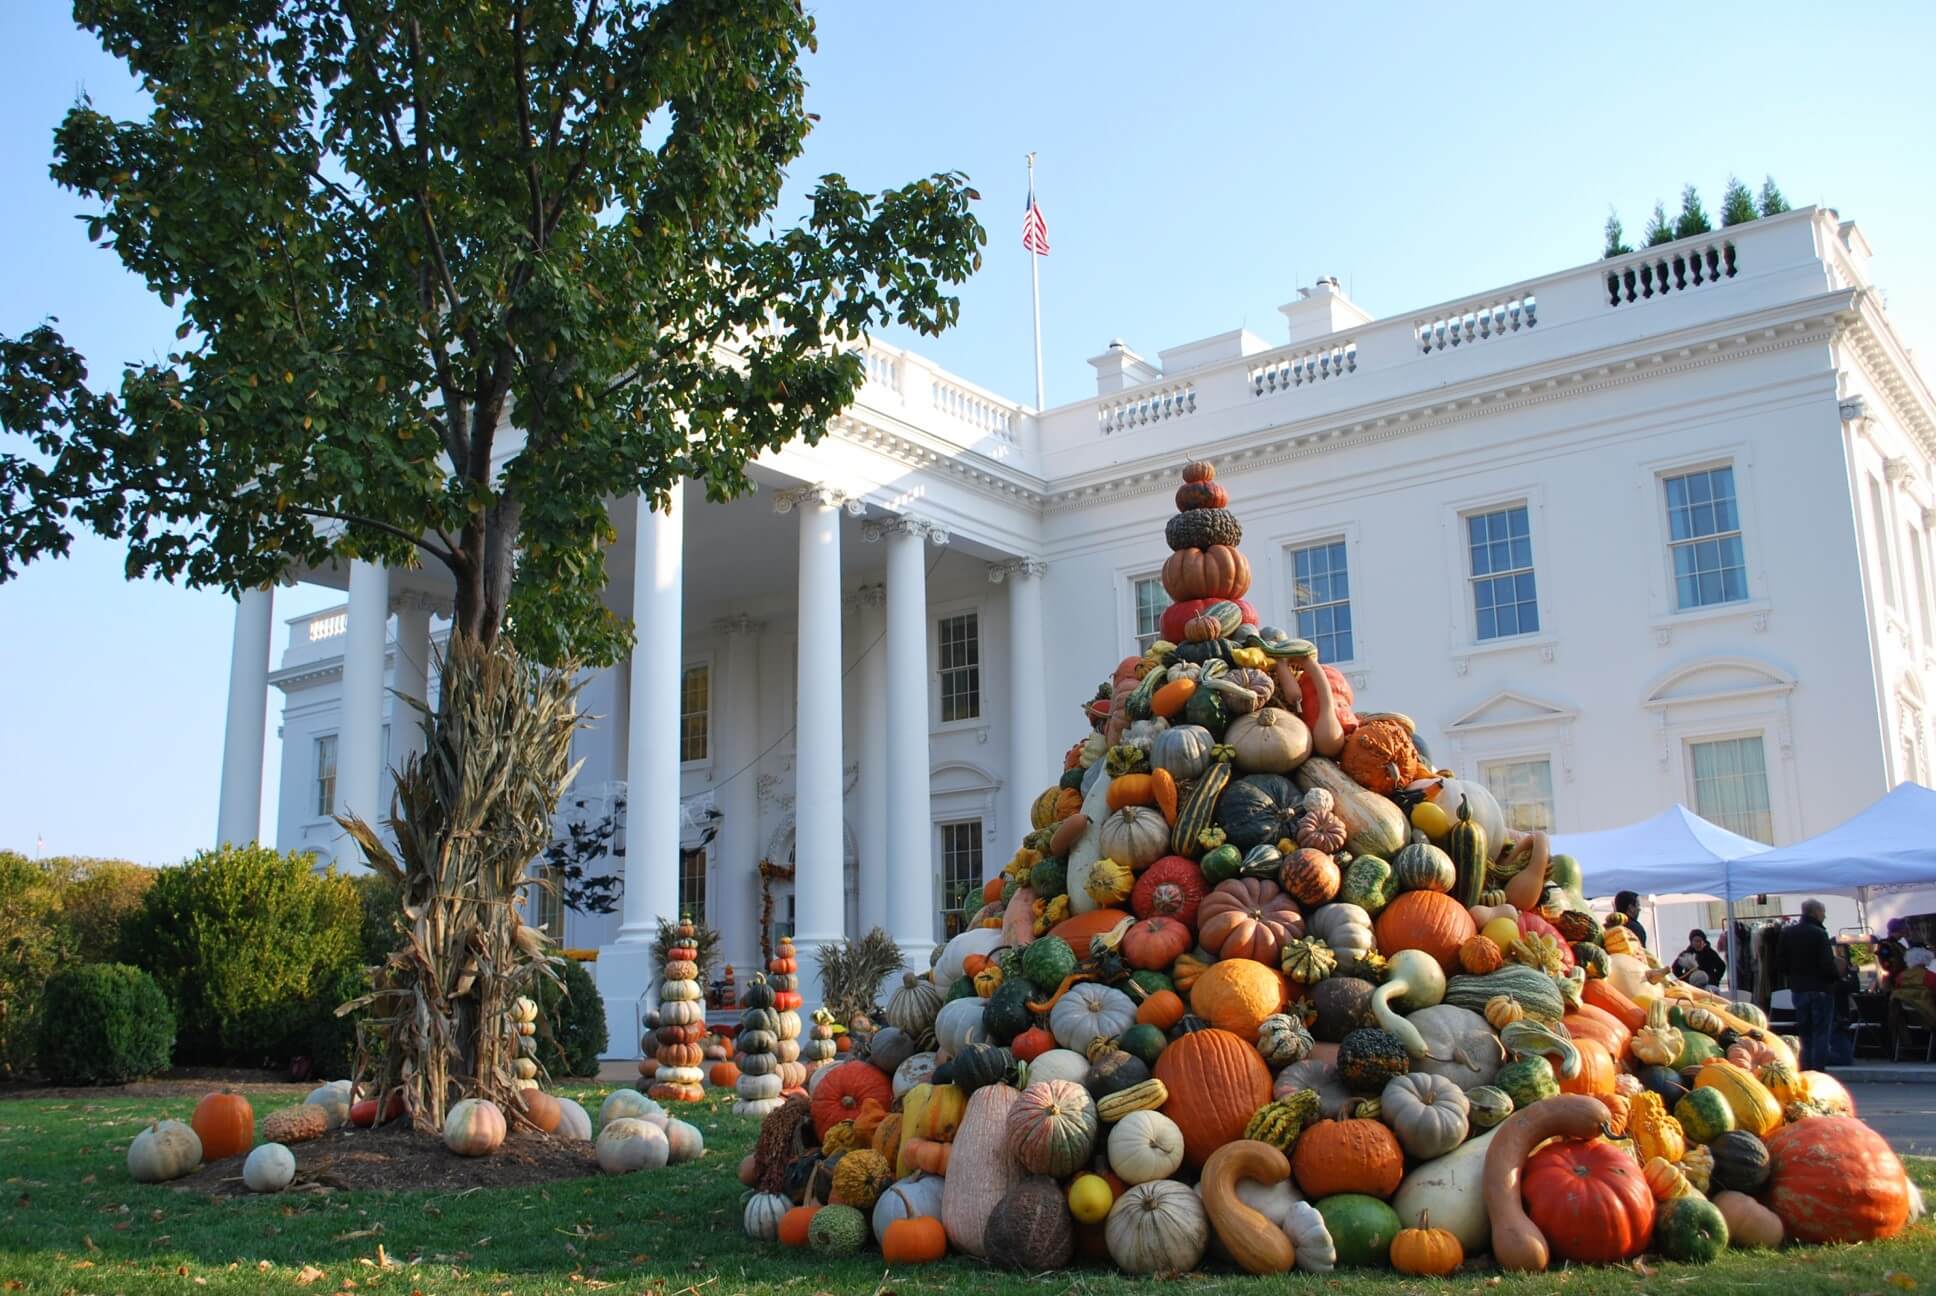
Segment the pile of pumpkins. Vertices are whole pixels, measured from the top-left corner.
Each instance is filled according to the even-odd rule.
[[[1623,1261],[1650,1251],[1677,1261],[1711,1261],[1726,1248],[1878,1239],[1898,1233],[1922,1206],[1898,1159],[1828,1074],[1799,1070],[1794,1041],[1775,1036],[1761,1012],[1680,983],[1621,926],[1604,928],[1588,911],[1577,866],[1535,834],[1512,833],[1486,787],[1435,768],[1406,716],[1355,712],[1351,686],[1305,642],[1257,624],[1238,524],[1209,464],[1189,464],[1177,496],[1160,641],[1124,661],[1085,709],[1092,731],[1068,751],[1063,778],[1036,801],[1027,838],[923,976],[907,976],[886,1007],[888,1027],[764,1118],[757,1150],[742,1166],[747,1233],[838,1254],[877,1242],[889,1263],[916,1263],[956,1252],[1039,1273],[1088,1259],[1134,1274],[1188,1273],[1212,1261],[1257,1273],[1366,1267],[1437,1276],[1485,1253],[1508,1271]]]

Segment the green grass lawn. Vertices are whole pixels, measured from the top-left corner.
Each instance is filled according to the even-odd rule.
[[[125,1145],[147,1120],[165,1115],[187,1120],[193,1099],[132,1099],[104,1091],[99,1098],[0,1101],[0,1174],[7,1198],[0,1212],[0,1290],[40,1293],[249,1292],[303,1288],[315,1292],[449,1293],[650,1292],[658,1296],[842,1292],[1108,1293],[1147,1285],[1093,1268],[1030,1281],[965,1260],[887,1274],[877,1256],[831,1263],[748,1239],[740,1231],[736,1164],[752,1142],[756,1123],[730,1115],[724,1098],[681,1112],[704,1130],[709,1150],[700,1162],[650,1173],[457,1194],[367,1192],[214,1199],[165,1186],[136,1185],[125,1173]],[[1264,1289],[1286,1283],[1345,1296],[1445,1288],[1512,1292],[1716,1292],[1760,1290],[1857,1294],[1936,1290],[1936,1228],[1926,1222],[1891,1242],[1859,1247],[1793,1249],[1782,1254],[1736,1253],[1704,1269],[1670,1265],[1580,1270],[1530,1279],[1478,1273],[1438,1283],[1386,1274],[1253,1278],[1217,1272],[1185,1280],[1199,1287]],[[1926,1194],[1936,1190],[1936,1160],[1917,1160],[1911,1168]],[[602,1090],[566,1090],[595,1112]],[[275,1105],[264,1095],[254,1099],[259,1114]],[[290,1086],[288,1100],[299,1100],[306,1087]]]

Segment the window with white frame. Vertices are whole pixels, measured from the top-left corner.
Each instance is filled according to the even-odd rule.
[[[1543,758],[1532,759],[1488,761],[1480,764],[1481,780],[1499,803],[1508,826],[1516,830],[1552,832],[1554,828],[1554,803],[1550,760]]]
[[[1759,735],[1738,738],[1693,742],[1687,746],[1694,807],[1699,815],[1733,832],[1763,842],[1773,844],[1772,817],[1763,738]]]
[[[1317,646],[1320,660],[1331,663],[1355,660],[1355,652],[1346,543],[1341,538],[1292,549],[1290,556],[1293,582],[1291,596],[1298,636]]]
[[[1139,651],[1145,651],[1160,638],[1160,624],[1162,615],[1171,602],[1159,576],[1137,577],[1132,580],[1132,595],[1134,603],[1134,634]]]
[[[1911,526],[1908,530],[1908,555],[1912,570],[1920,635],[1926,648],[1932,643],[1932,615],[1928,574],[1922,532]]]
[[[1538,632],[1539,622],[1528,506],[1520,504],[1466,516],[1470,578],[1476,639],[1481,642]]]
[[[939,621],[937,635],[940,695],[940,718],[943,723],[976,719],[980,714],[979,641],[978,614],[972,611],[944,617]]]
[[[536,861],[531,867],[537,876],[549,880],[550,885],[535,885],[526,889],[527,904],[531,914],[532,925],[545,933],[555,941],[562,942],[564,938],[564,905],[559,888],[562,884],[562,869]]]
[[[682,762],[705,761],[709,756],[710,669],[706,664],[686,667],[682,674],[680,706],[680,750]]]
[[[682,851],[678,884],[678,910],[681,915],[689,915],[695,924],[703,926],[705,922],[707,881],[707,850],[701,847],[695,849]]]
[[[1892,608],[1897,606],[1896,582],[1890,542],[1890,528],[1885,508],[1883,487],[1878,478],[1871,473],[1868,478],[1872,527],[1876,549],[1876,561],[1880,568],[1882,592],[1887,605]]]
[[[319,817],[326,817],[334,813],[335,804],[338,740],[336,734],[318,736],[314,743],[315,790],[315,814]]]
[[[983,886],[983,825],[979,818],[941,824],[942,895],[951,923],[957,924],[969,895]]]
[[[1700,469],[1663,478],[1663,485],[1669,525],[1669,543],[1678,609],[1684,611],[1747,599],[1748,593],[1743,541],[1732,465]]]

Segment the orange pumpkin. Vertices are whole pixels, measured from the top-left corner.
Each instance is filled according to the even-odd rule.
[[[1195,681],[1185,678],[1170,681],[1157,689],[1151,701],[1151,709],[1156,716],[1166,719],[1170,719],[1180,714],[1196,691],[1197,685]]]
[[[1892,1237],[1907,1224],[1910,1206],[1909,1185],[1902,1162],[1881,1136],[1853,1117],[1812,1117],[1786,1125],[1769,1134],[1770,1178],[1763,1198],[1780,1219],[1790,1237],[1809,1243],[1860,1242]]]
[[[822,1136],[836,1124],[860,1115],[864,1104],[871,1099],[887,1109],[894,1101],[891,1083],[888,1077],[870,1063],[862,1061],[850,1061],[835,1066],[818,1082],[813,1093],[811,1110],[816,1133]]]
[[[1121,921],[1134,919],[1132,914],[1116,908],[1101,908],[1069,918],[1053,927],[1048,934],[1063,939],[1078,953],[1087,952],[1092,937],[1112,931]]]
[[[925,1216],[897,1219],[887,1226],[882,1238],[883,1260],[890,1265],[918,1265],[941,1260],[947,1253],[947,1241],[944,1227],[939,1219]]]
[[[1459,948],[1459,963],[1461,970],[1468,974],[1483,975],[1499,969],[1503,963],[1503,952],[1497,944],[1488,937],[1480,933],[1465,941]]]
[[[1139,773],[1119,776],[1110,782],[1107,797],[1108,809],[1113,812],[1131,806],[1150,806],[1156,799],[1151,774]]]
[[[985,881],[982,896],[982,900],[984,904],[994,903],[1000,900],[1004,888],[1006,877],[999,873]]]
[[[1449,972],[1458,971],[1460,948],[1477,933],[1474,921],[1464,906],[1447,893],[1422,890],[1403,892],[1380,911],[1375,923],[1375,933],[1379,950],[1388,956],[1405,949],[1420,949],[1430,954]]]
[[[1028,1062],[1057,1046],[1052,1033],[1041,1027],[1030,1027],[1014,1037],[1010,1044],[1011,1052],[1018,1061]]]
[[[253,1108],[245,1097],[230,1091],[207,1094],[198,1102],[189,1124],[200,1140],[204,1160],[211,1161],[244,1154],[253,1148],[255,1134]]]
[[[1396,1192],[1405,1172],[1403,1150],[1391,1130],[1380,1121],[1359,1118],[1337,1121],[1322,1121],[1304,1130],[1297,1141],[1292,1160],[1293,1174],[1301,1191],[1314,1199],[1338,1193],[1361,1193],[1384,1199]]]
[[[1580,1067],[1575,1077],[1558,1079],[1560,1092],[1598,1096],[1614,1094],[1617,1069],[1613,1056],[1605,1044],[1595,1038],[1575,1038],[1574,1043],[1580,1057]]]
[[[965,976],[972,978],[984,969],[988,963],[988,958],[984,953],[974,952],[965,956],[962,965],[962,971]]]
[[[1166,823],[1173,826],[1177,817],[1179,802],[1179,791],[1175,778],[1168,770],[1158,769],[1150,774],[1154,804],[1162,814]]]
[[[1174,991],[1165,989],[1149,995],[1137,1009],[1137,1022],[1151,1025],[1167,1033],[1185,1013],[1186,1009],[1182,999]]]
[[[782,1215],[778,1228],[778,1239],[784,1246],[801,1247],[807,1245],[809,1229],[813,1215],[821,1208],[814,1205],[804,1205],[791,1208]]]
[[[1284,942],[1304,934],[1304,921],[1296,902],[1267,879],[1234,878],[1220,883],[1207,894],[1198,906],[1197,919],[1199,944],[1223,960],[1255,960],[1275,968]]]
[[[1254,1044],[1264,1019],[1282,1010],[1287,999],[1283,975],[1272,967],[1248,958],[1227,958],[1210,966],[1194,983],[1191,992],[1191,1009],[1215,1027],[1228,1031]]]
[[[1184,1035],[1161,1051],[1152,1074],[1163,1082],[1170,1096],[1161,1109],[1178,1127],[1184,1138],[1186,1159],[1198,1169],[1218,1147],[1240,1137],[1253,1114],[1271,1098],[1272,1075],[1251,1043],[1234,1033],[1213,1027]]]
[[[1562,1021],[1574,1039],[1594,1039],[1604,1045],[1617,1062],[1625,1056],[1632,1034],[1621,1022],[1602,1009],[1583,1003],[1580,1007],[1567,1013]]]

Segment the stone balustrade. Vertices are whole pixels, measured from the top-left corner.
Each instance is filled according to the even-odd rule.
[[[1251,358],[1249,377],[1253,396],[1262,397],[1356,372],[1358,350],[1356,341],[1346,340],[1317,347],[1297,346]]]
[[[1187,416],[1197,411],[1196,383],[1189,381],[1160,381],[1108,399],[1098,404],[1096,415],[1099,427],[1104,434]]]

